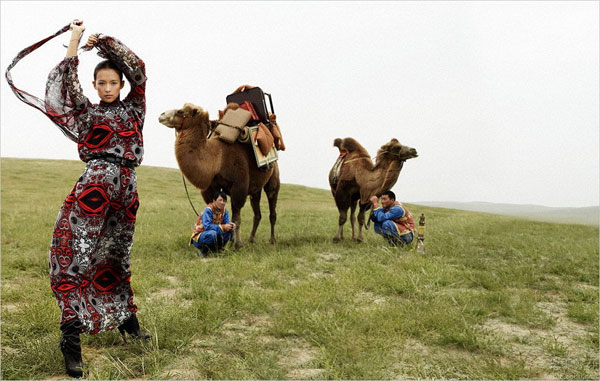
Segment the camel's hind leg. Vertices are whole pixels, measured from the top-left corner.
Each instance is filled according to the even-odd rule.
[[[250,200],[254,215],[253,221],[253,225],[251,233],[249,239],[248,237],[248,242],[253,243],[255,242],[255,234],[261,220],[262,216],[260,208],[261,193],[260,191],[250,196]]]
[[[268,200],[269,206],[269,216],[271,228],[270,243],[275,244],[276,243],[275,234],[275,226],[277,218],[276,205],[277,207],[278,194],[280,189],[279,172],[277,167],[276,169],[264,188]]]

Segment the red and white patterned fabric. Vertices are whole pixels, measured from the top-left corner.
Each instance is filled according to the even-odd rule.
[[[131,90],[125,99],[108,103],[93,104],[83,95],[77,74],[79,59],[74,57],[64,59],[50,73],[46,86],[46,95],[44,101],[15,87],[9,72],[19,60],[52,38],[68,30],[66,26],[53,35],[23,50],[15,59],[6,72],[7,81],[19,99],[45,113],[61,130],[66,136],[77,143],[80,158],[88,164],[60,209],[54,229],[49,256],[51,286],[61,310],[61,323],[77,318],[82,322],[82,332],[93,334],[112,329],[126,321],[137,309],[130,284],[130,251],[133,241],[137,209],[139,205],[135,169],[101,159],[106,155],[126,159],[138,166],[142,161],[143,155],[142,129],[145,115],[145,64],[135,54],[118,40],[108,36],[101,37],[96,46],[101,57],[111,60],[121,69],[131,85]]]

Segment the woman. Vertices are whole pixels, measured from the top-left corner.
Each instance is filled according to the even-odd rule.
[[[45,113],[72,140],[77,142],[80,158],[88,164],[60,209],[54,229],[49,256],[51,286],[61,310],[61,347],[68,376],[82,377],[82,364],[79,333],[95,334],[118,327],[125,340],[125,331],[134,337],[148,339],[149,335],[140,332],[130,281],[130,249],[132,245],[138,202],[135,167],[141,163],[143,154],[142,128],[145,115],[145,67],[143,61],[117,39],[108,36],[94,35],[89,37],[86,49],[97,48],[101,57],[106,58],[95,68],[93,84],[100,98],[100,104],[93,104],[83,95],[77,74],[78,62],[77,49],[84,30],[82,21],[76,20],[56,34],[22,51],[7,70],[7,79],[13,90],[20,99]],[[16,62],[52,38],[70,29],[72,31],[66,58],[51,71],[47,81],[45,102],[16,88],[12,83],[9,72]],[[120,90],[124,87],[123,73],[131,83],[131,90],[124,100],[120,100]]]

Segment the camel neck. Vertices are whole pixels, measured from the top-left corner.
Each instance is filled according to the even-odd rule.
[[[382,162],[376,164],[375,171],[380,179],[381,185],[378,190],[378,194],[384,191],[391,189],[395,184],[398,178],[400,172],[403,166],[403,162],[397,160],[393,160],[385,158],[380,161]]]
[[[175,144],[175,153],[178,164],[182,172],[191,183],[202,189],[206,189],[210,184],[216,172],[214,171],[220,167],[221,156],[217,155],[211,144],[208,144],[206,137],[208,130],[208,125],[203,125],[204,122],[199,115],[195,117],[186,118]]]

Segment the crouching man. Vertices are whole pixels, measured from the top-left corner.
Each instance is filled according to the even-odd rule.
[[[233,240],[233,235],[236,225],[230,221],[229,214],[225,208],[227,201],[227,196],[224,192],[218,191],[213,195],[213,200],[204,210],[202,214],[198,218],[195,225],[191,239],[191,243],[200,250],[199,255],[205,257],[210,252],[217,252],[223,249],[227,242]]]
[[[416,232],[414,220],[409,210],[403,205],[397,201],[394,192],[390,191],[382,192],[381,201],[382,207],[379,206],[377,196],[372,196],[370,199],[373,205],[373,212],[370,219],[374,222],[374,229],[376,233],[381,235],[388,240],[391,245],[406,245],[411,243]]]

